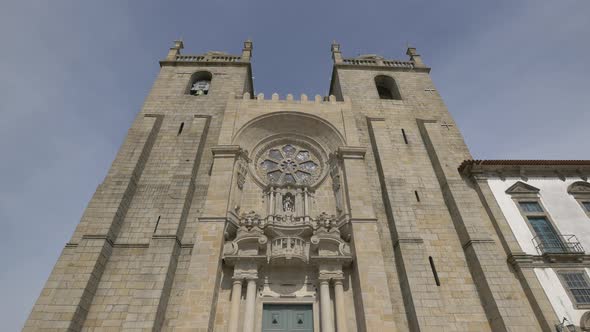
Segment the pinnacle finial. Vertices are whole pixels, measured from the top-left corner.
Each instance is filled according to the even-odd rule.
[[[336,40],[333,40],[331,46],[332,57],[335,64],[336,63],[341,63],[342,61],[342,57],[340,49],[340,44],[337,43]]]
[[[423,62],[422,61],[421,56],[417,53],[416,48],[409,45],[408,44],[406,54],[410,57],[410,61],[414,62],[415,66],[419,67],[423,67],[425,66]]]
[[[182,38],[179,39],[174,41],[174,46],[171,48],[174,49],[179,50],[184,48],[184,46]]]
[[[245,42],[244,40],[244,44],[242,52],[242,61],[249,62],[252,55],[253,43],[251,39],[249,37]]]
[[[184,48],[183,42],[182,39],[178,39],[180,40],[175,40],[174,43],[173,47],[171,47],[168,54],[166,58],[166,60],[170,60],[174,61],[179,54],[180,56],[180,50]]]

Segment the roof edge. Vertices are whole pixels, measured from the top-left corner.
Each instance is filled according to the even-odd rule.
[[[464,160],[458,168],[459,173],[468,176],[498,176],[502,177],[509,176],[524,176],[524,174],[529,176],[558,177],[562,178],[566,176],[581,177],[586,177],[590,176],[590,160]]]

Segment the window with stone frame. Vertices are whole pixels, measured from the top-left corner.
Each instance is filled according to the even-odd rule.
[[[571,300],[575,307],[579,309],[585,309],[590,308],[590,281],[587,274],[584,270],[562,270],[557,272],[558,275]]]
[[[506,190],[506,193],[510,195],[517,206],[524,220],[534,236],[532,240],[540,254],[551,253],[560,253],[568,250],[564,244],[562,239],[549,214],[542,204],[539,194],[539,189],[532,186],[521,181],[519,181]]]
[[[526,213],[544,213],[543,209],[540,204],[536,201],[519,201],[519,204],[522,210]]]
[[[308,185],[312,183],[317,179],[321,172],[319,159],[308,149],[293,143],[287,143],[275,146],[267,150],[260,157],[257,169],[261,176],[266,179],[269,184],[276,185]]]
[[[571,184],[568,188],[568,193],[573,196],[580,205],[584,212],[590,217],[590,183],[583,181],[578,181]]]

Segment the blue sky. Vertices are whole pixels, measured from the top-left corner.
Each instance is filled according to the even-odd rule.
[[[244,39],[254,40],[253,72],[256,92],[287,94],[327,94],[331,70],[330,43],[334,39],[341,43],[344,57],[374,52],[389,58],[404,59],[407,42],[416,47],[432,70],[434,82],[463,133],[475,158],[590,159],[587,125],[590,119],[589,1],[547,1],[543,0],[499,1],[269,1],[23,1],[4,1],[0,7],[0,116],[0,264],[0,320],[6,332],[20,329],[63,247],[68,240],[92,194],[105,175],[133,119],[142,104],[159,69],[157,61],[164,58],[174,39],[183,37],[186,55],[216,50],[239,54]]]

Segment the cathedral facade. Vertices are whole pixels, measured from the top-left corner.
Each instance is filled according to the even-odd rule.
[[[24,331],[195,331],[262,332],[449,331],[554,331],[559,319],[534,281],[509,260],[513,253],[506,245],[508,230],[499,228],[496,215],[500,213],[488,184],[457,168],[472,156],[429,76],[430,71],[414,48],[407,48],[408,61],[388,60],[374,54],[346,59],[335,42],[331,47],[334,62],[329,96],[266,96],[254,93],[251,64],[252,42],[245,41],[241,56],[212,51],[201,55],[182,55],[183,42],[177,41],[160,64],[161,70],[108,173],[94,195],[53,270],[26,323]]]

